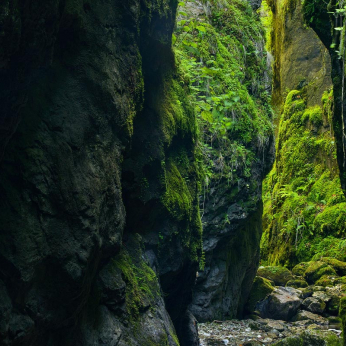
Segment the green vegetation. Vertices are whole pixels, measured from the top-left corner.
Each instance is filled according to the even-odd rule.
[[[342,322],[343,346],[345,346],[346,344],[346,297],[344,297],[340,299],[339,316],[340,317]]]
[[[141,251],[139,248],[135,250],[135,255],[132,257],[124,247],[117,256],[112,261],[115,271],[120,270],[126,285],[126,297],[125,302],[126,306],[126,310],[130,319],[136,319],[138,316],[141,309],[152,306],[152,305],[160,293],[160,290],[157,277],[153,270],[143,261]]]
[[[336,159],[336,148],[330,121],[333,105],[333,92],[326,92],[322,97],[323,106],[306,107],[306,90],[293,90],[288,93],[281,117],[278,135],[276,161],[272,170],[264,182],[264,216],[263,220],[264,232],[261,243],[262,251],[262,259],[269,264],[293,265],[300,262],[327,256],[345,260],[344,242],[341,238],[345,236],[346,222],[346,201],[340,185],[339,172]]]
[[[222,178],[227,179],[229,184],[236,184],[240,178],[250,178],[251,168],[258,154],[268,141],[268,137],[272,134],[270,98],[262,79],[266,68],[266,53],[263,48],[264,32],[258,15],[254,14],[249,4],[242,0],[229,0],[221,1],[213,0],[204,4],[206,10],[202,13],[193,0],[180,2],[176,30],[173,36],[173,44],[181,77],[180,84],[189,90],[189,98],[197,115],[199,131],[198,142],[200,170],[204,176],[203,193]]]

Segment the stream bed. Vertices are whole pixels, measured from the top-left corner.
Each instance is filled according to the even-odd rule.
[[[333,325],[326,319],[322,318],[316,321],[310,319],[296,322],[288,322],[277,320],[258,318],[255,320],[250,319],[240,320],[218,321],[207,323],[202,323],[198,324],[200,343],[201,346],[221,346],[225,345],[240,346],[252,346],[269,345],[290,337],[296,337],[305,333],[309,333],[327,336],[333,333],[340,339],[341,330],[339,325]]]

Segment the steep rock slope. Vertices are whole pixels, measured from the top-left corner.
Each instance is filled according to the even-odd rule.
[[[259,17],[250,6],[250,2],[241,0],[229,0],[225,1],[185,1],[180,4],[174,44],[185,84],[191,91],[190,99],[195,108],[199,126],[199,160],[203,177],[202,192],[200,197],[203,227],[203,247],[205,258],[204,268],[199,271],[190,309],[199,322],[234,317],[241,314],[257,269],[259,257],[259,243],[262,231],[261,224],[262,205],[261,196],[263,178],[270,168],[273,160],[273,140],[271,120],[271,110],[269,104],[267,55],[264,49],[263,29]]]
[[[340,178],[342,187],[345,193],[346,185],[346,148],[345,125],[346,123],[344,115],[346,111],[345,92],[345,33],[346,29],[345,16],[346,11],[344,2],[335,0],[325,1],[316,1],[308,0],[304,2],[304,15],[307,25],[314,29],[329,51],[332,63],[332,78],[334,90],[335,106],[333,120],[337,149],[337,156],[340,172]]]
[[[267,2],[273,14],[271,26],[271,45],[270,49],[274,57],[273,72],[273,103],[278,110],[281,111],[287,95],[287,91],[299,89],[305,86],[310,86],[306,88],[307,95],[307,105],[310,106],[321,104],[321,96],[331,85],[331,67],[330,58],[327,50],[315,32],[310,28],[305,25],[301,1],[297,0],[280,0],[276,1],[270,0]]]
[[[274,14],[272,28],[272,45],[275,58],[274,71],[274,102],[281,114],[277,121],[278,127],[276,162],[273,169],[264,184],[264,216],[263,220],[264,232],[261,243],[263,260],[271,264],[281,264],[290,265],[326,254],[344,259],[341,243],[345,219],[345,200],[342,193],[336,156],[335,129],[333,122],[335,107],[331,76],[331,61],[327,50],[314,31],[305,25],[304,10],[301,1],[268,1]]]
[[[26,1],[3,1],[0,5],[0,97],[2,108],[0,122],[1,133],[0,194],[0,343],[6,345],[178,345],[175,326],[183,345],[197,343],[195,334],[185,335],[191,316],[186,313],[201,251],[201,228],[197,195],[195,152],[196,127],[194,114],[184,97],[171,48],[171,39],[177,2],[173,1],[106,0],[102,1],[72,0]]]

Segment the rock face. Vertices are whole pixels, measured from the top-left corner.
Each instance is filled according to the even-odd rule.
[[[263,112],[264,98],[267,94],[263,80],[269,69],[262,63],[266,61],[266,53],[264,49],[264,38],[257,34],[262,31],[259,19],[249,5],[256,7],[257,1],[242,2],[226,1],[221,4],[215,0],[200,8],[197,2],[187,2],[184,12],[198,14],[196,20],[203,22],[208,21],[215,31],[211,35],[224,44],[223,48],[215,49],[212,42],[207,38],[201,46],[197,37],[191,44],[193,48],[198,41],[197,49],[213,53],[203,60],[214,62],[215,71],[222,69],[223,61],[232,61],[228,69],[221,70],[230,77],[221,80],[211,87],[224,97],[236,90],[235,100],[240,104],[230,112],[225,108],[211,114],[212,117],[229,117],[229,125],[233,120],[236,125],[235,129],[226,133],[228,142],[223,143],[221,139],[215,139],[209,146],[218,148],[226,145],[226,150],[207,155],[207,166],[212,160],[211,175],[201,199],[203,231],[203,248],[205,256],[205,270],[200,270],[193,293],[193,301],[189,308],[199,322],[241,316],[259,263],[259,243],[262,231],[261,219],[262,215],[262,180],[271,167],[274,157],[274,141],[271,130],[270,117],[271,112],[268,108]],[[254,121],[263,123],[245,136],[249,124],[236,122],[245,118],[245,113],[250,114]],[[238,56],[233,60],[231,51],[238,50],[243,45],[249,58]],[[259,107],[255,112],[246,105],[242,95]],[[245,14],[240,26],[235,24],[240,13]],[[256,30],[249,36],[243,36],[242,32],[247,32],[249,27]],[[226,42],[225,37],[232,36],[234,32],[238,32],[232,41]],[[246,156],[239,157],[239,150],[247,152]],[[269,130],[261,133],[259,128],[266,128]],[[197,56],[195,61],[203,61],[202,57]],[[206,64],[205,70],[213,72]],[[205,97],[210,98],[209,90]],[[235,69],[229,76],[228,71]],[[218,9],[221,5],[223,14]],[[211,132],[210,137],[214,136]]]
[[[337,147],[337,159],[340,171],[340,179],[344,194],[346,190],[346,172],[345,129],[345,119],[344,115],[346,110],[345,95],[345,91],[343,85],[345,77],[344,60],[345,60],[344,51],[344,44],[343,35],[339,33],[345,31],[345,24],[343,14],[338,12],[339,8],[339,3],[334,0],[319,3],[317,7],[311,6],[313,1],[309,0],[304,3],[305,20],[309,23],[311,27],[317,34],[326,47],[328,48],[332,63],[332,69],[331,74],[333,83],[335,106],[333,119],[333,123],[335,128],[335,136]]]
[[[327,49],[314,31],[305,25],[301,1],[294,0],[290,1],[286,0],[269,0],[274,16],[272,36],[273,54],[275,58],[274,69],[273,102],[280,109],[284,103],[284,95],[287,90],[299,89],[305,85],[312,83],[314,87],[307,90],[308,106],[320,104],[320,100],[323,93],[331,84],[331,64],[329,55]]]
[[[201,227],[198,204],[195,159],[195,117],[179,84],[171,44],[176,5],[168,1],[111,0],[98,1],[56,0],[27,2],[2,1],[0,5],[0,101],[2,106],[0,122],[0,172],[0,344],[5,345],[178,345],[177,332],[182,345],[190,344],[196,333],[191,326],[186,336],[187,325],[192,326],[185,310],[190,301],[201,249]],[[161,296],[161,289],[165,294],[165,302]]]
[[[343,227],[334,215],[344,214],[345,202],[341,187],[336,156],[337,148],[334,136],[334,126],[333,122],[334,102],[331,74],[332,66],[328,51],[313,29],[307,27],[304,18],[304,9],[301,1],[279,0],[281,1],[269,1],[273,14],[273,28],[271,38],[272,51],[275,58],[274,69],[273,101],[280,114],[277,121],[276,163],[264,183],[264,203],[263,226],[264,232],[261,245],[261,258],[271,265],[279,265],[292,266],[300,262],[311,260],[314,255],[324,257],[327,253],[317,255],[319,244],[328,240],[315,237],[314,229],[327,230],[335,238],[339,238],[339,228]],[[320,199],[331,202],[319,211],[314,191],[318,191]],[[327,141],[329,148],[327,153],[324,146],[320,146],[321,141]],[[330,244],[320,248],[328,249],[334,246],[334,239]],[[300,179],[304,177],[314,177],[312,181]],[[313,208],[317,209],[316,214],[308,213]]]

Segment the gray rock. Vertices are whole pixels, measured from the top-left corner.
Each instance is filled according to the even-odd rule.
[[[277,331],[281,332],[287,329],[286,325],[285,327],[285,322],[283,321],[270,321],[267,323],[267,327],[271,329],[277,330]]]
[[[316,297],[307,297],[302,303],[303,308],[304,308],[309,311],[316,314],[322,314],[324,311],[326,307],[326,303],[321,299]]]
[[[270,318],[280,320],[288,321],[294,316],[301,305],[302,301],[299,297],[301,292],[297,289],[285,287],[278,287],[264,300],[257,304],[256,308],[260,313],[261,317],[266,318]]]
[[[327,303],[332,299],[332,295],[327,293],[328,292],[322,291],[316,291],[312,294],[312,298],[313,297],[317,298],[325,302],[326,303]]]
[[[299,321],[308,321],[307,325],[308,324],[311,324],[316,323],[322,325],[326,325],[328,324],[328,320],[325,318],[321,316],[308,311],[302,310],[303,311],[299,311],[295,317],[292,320],[296,322]]]

